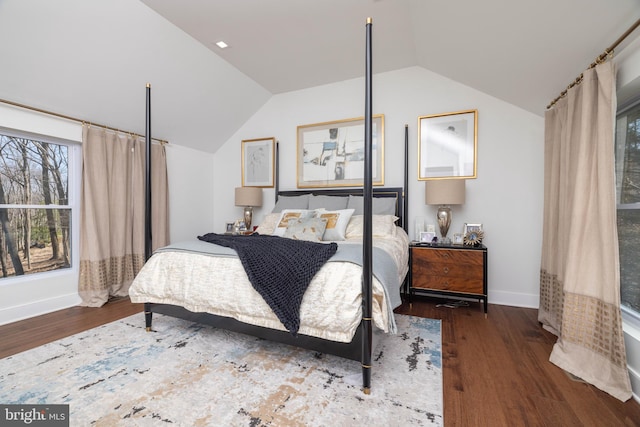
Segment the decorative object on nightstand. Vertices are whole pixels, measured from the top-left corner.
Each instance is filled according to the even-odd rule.
[[[465,180],[461,179],[440,179],[438,180],[427,180],[425,183],[425,203],[428,205],[439,205],[437,213],[437,221],[440,229],[441,237],[441,243],[450,245],[451,241],[446,236],[450,226],[452,217],[450,205],[464,204],[465,198]]]
[[[262,192],[262,188],[256,187],[235,187],[235,205],[238,206],[244,207],[244,224],[247,230],[251,230],[253,207],[257,207],[262,206],[263,195]]]
[[[482,224],[475,224],[465,223],[464,228],[464,244],[468,246],[477,246],[481,245],[484,237],[483,227]]]

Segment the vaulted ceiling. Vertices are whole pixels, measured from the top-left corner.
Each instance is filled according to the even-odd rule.
[[[418,66],[483,92],[542,117],[546,105],[640,17],[640,0],[541,0],[529,2],[506,0],[97,0],[89,2],[85,0],[0,0],[0,57],[2,61],[0,98],[133,132],[144,133],[144,84],[153,83],[154,136],[194,149],[215,153],[275,94],[361,77],[364,73],[364,29],[367,16],[373,18],[373,66],[376,73]],[[214,43],[223,39],[230,47],[221,51]],[[637,33],[628,40],[640,39]]]
[[[365,19],[372,16],[374,27],[374,72],[383,72],[417,65],[467,85],[539,115],[543,114],[546,106],[600,54],[640,17],[640,3],[636,0],[541,0],[528,2],[504,0],[324,0],[320,1],[300,0],[187,0],[140,0],[273,94],[359,77],[363,72],[364,56],[362,52]],[[222,39],[230,46],[223,50],[214,44]]]

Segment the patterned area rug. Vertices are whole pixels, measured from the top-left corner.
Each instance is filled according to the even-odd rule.
[[[382,335],[373,355],[371,395],[361,392],[361,368],[358,362],[317,353],[160,315],[154,315],[154,333],[145,333],[143,313],[133,316],[0,360],[0,403],[35,404],[70,404],[70,426],[162,425],[166,424],[192,426],[374,426],[443,425],[442,412],[441,327],[438,320],[397,315],[398,335]]]

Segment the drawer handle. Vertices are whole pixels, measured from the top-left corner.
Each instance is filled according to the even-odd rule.
[[[449,269],[448,267],[444,267],[443,271],[444,271],[445,274],[448,274],[449,273]]]

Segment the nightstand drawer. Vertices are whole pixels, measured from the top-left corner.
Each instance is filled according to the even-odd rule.
[[[459,265],[468,265],[483,266],[483,255],[482,251],[465,249],[445,249],[423,248],[418,248],[414,247],[412,250],[412,258],[414,262],[421,263],[431,263],[436,264],[447,263],[451,263]]]
[[[463,279],[444,276],[423,274],[421,272],[418,276],[414,276],[413,279],[412,286],[416,288],[439,290],[454,292],[479,294],[483,294],[483,289],[484,281],[482,273],[479,278],[471,279]]]
[[[482,265],[470,264],[439,263],[431,260],[424,260],[413,258],[411,267],[414,273],[420,276],[445,276],[453,279],[474,280],[478,280],[482,283],[484,274]]]

